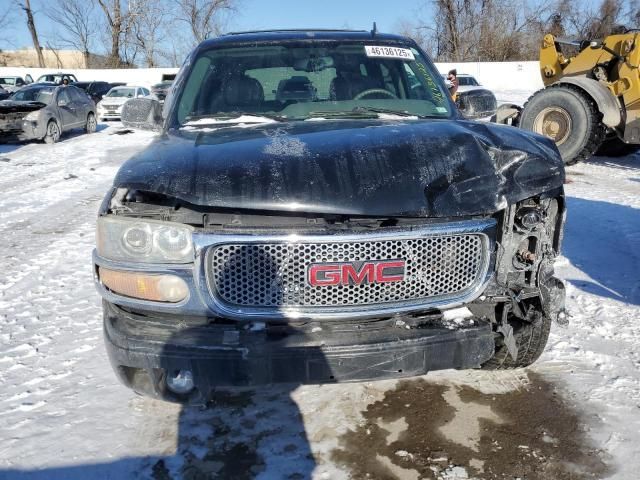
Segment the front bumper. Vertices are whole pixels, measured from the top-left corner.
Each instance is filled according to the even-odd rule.
[[[122,106],[118,106],[117,108],[113,109],[108,109],[102,106],[97,109],[98,118],[103,119],[121,119]]]
[[[170,315],[152,317],[127,311],[104,300],[104,327],[106,348],[113,367],[122,383],[140,393],[164,400],[198,404],[205,403],[215,389],[221,387],[246,387],[277,383],[312,384],[347,382],[415,376],[437,370],[474,368],[491,358],[494,352],[494,334],[489,323],[475,318],[461,326],[452,327],[429,318],[419,327],[407,328],[401,317],[373,322],[307,324],[298,328],[284,326],[243,328],[240,324],[223,324],[209,323],[206,318],[177,318]],[[166,386],[167,375],[180,370],[191,370],[196,388],[184,397],[173,393]]]
[[[0,124],[0,139],[7,140],[13,140],[24,141],[44,138],[45,134],[45,127],[41,126],[40,123],[35,121],[19,120],[19,121],[8,123],[4,123]]]

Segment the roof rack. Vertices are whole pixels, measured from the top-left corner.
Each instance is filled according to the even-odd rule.
[[[223,34],[223,36],[232,35],[248,34],[259,33],[271,33],[294,32],[354,32],[366,32],[366,30],[335,29],[323,29],[311,28],[309,29],[276,29],[256,30],[242,31],[230,32]]]

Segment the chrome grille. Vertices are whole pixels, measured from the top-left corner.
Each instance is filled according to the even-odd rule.
[[[207,271],[209,286],[213,295],[228,308],[264,308],[272,310],[280,308],[300,308],[314,311],[320,308],[347,306],[353,307],[383,304],[391,306],[417,302],[422,304],[445,299],[457,299],[467,296],[484,281],[488,269],[489,241],[485,234],[476,231],[472,233],[405,236],[395,239],[368,239],[366,234],[347,242],[330,236],[328,241],[305,241],[304,236],[294,241],[237,241],[212,245],[207,254]],[[404,280],[390,283],[369,283],[312,287],[307,281],[307,269],[311,264],[322,263],[361,262],[402,259],[406,262]]]

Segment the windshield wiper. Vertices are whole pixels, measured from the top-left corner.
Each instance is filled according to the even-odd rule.
[[[308,118],[359,118],[378,118],[377,112],[371,112],[363,111],[351,110],[349,111],[314,111],[309,113]]]
[[[405,117],[410,117],[425,118],[425,116],[407,112],[407,111],[398,110],[375,107],[363,106],[358,106],[353,109],[354,112],[368,112],[384,114],[395,115]]]
[[[380,118],[380,114],[393,115],[404,117],[423,118],[428,118],[425,116],[407,112],[405,111],[374,107],[358,106],[351,110],[337,111],[314,111],[309,114],[309,118]]]

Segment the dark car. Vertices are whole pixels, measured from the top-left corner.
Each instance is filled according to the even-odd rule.
[[[43,140],[47,143],[54,143],[59,140],[63,132],[77,128],[84,128],[87,133],[95,132],[97,124],[95,113],[95,104],[82,90],[72,86],[59,86],[46,84],[32,84],[12,94],[9,99],[0,102],[0,140],[15,138],[19,140]]]
[[[156,96],[156,97],[160,103],[164,103],[165,99],[168,94],[171,87],[174,81],[163,81],[163,82],[156,84],[151,87],[151,93]]]
[[[111,83],[103,81],[91,81],[87,82],[77,82],[73,83],[73,86],[80,88],[86,92],[89,97],[97,104],[110,89],[116,86],[123,85],[125,83]]]
[[[155,99],[139,98],[125,102],[122,115],[125,126],[159,130],[155,142],[121,166],[99,212],[94,267],[96,286],[103,299],[105,341],[110,360],[121,381],[138,392],[171,401],[203,403],[217,387],[293,383],[341,382],[413,376],[440,369],[523,367],[534,362],[545,348],[552,320],[564,320],[564,285],[553,276],[554,260],[560,249],[565,211],[563,162],[552,140],[510,127],[465,120],[451,99],[431,60],[414,41],[400,36],[348,31],[278,31],[232,34],[205,41],[192,52],[179,73],[163,109]]]

